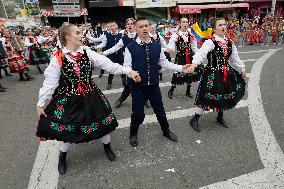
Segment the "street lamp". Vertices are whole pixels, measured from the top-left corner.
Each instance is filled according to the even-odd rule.
[[[274,16],[275,12],[276,0],[272,0],[271,14],[271,16]]]

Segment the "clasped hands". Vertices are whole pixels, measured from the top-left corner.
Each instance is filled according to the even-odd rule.
[[[182,69],[183,73],[193,73],[195,69],[196,65],[197,64],[187,64],[183,66]]]
[[[141,78],[138,72],[133,70],[132,70],[128,73],[130,74],[132,79],[133,79],[134,82],[141,82]]]

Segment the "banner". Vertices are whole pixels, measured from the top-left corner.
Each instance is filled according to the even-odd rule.
[[[27,1],[25,5],[26,9],[28,15],[38,15],[40,12],[39,2],[36,0],[31,1],[31,0],[29,2]]]
[[[176,0],[136,0],[136,8],[146,8],[163,7],[171,7],[176,6]]]

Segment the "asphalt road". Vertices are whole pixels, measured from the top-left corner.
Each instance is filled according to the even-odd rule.
[[[188,124],[194,110],[194,100],[185,96],[186,86],[178,86],[171,101],[167,96],[172,73],[165,70],[161,88],[165,108],[169,115],[169,121],[172,131],[178,135],[179,143],[173,143],[163,137],[158,124],[153,115],[153,109],[146,109],[147,118],[139,131],[139,146],[135,148],[131,147],[128,142],[129,130],[128,125],[131,112],[131,98],[130,96],[120,109],[113,109],[121,125],[111,136],[112,147],[117,156],[117,161],[113,163],[108,160],[99,141],[71,146],[67,158],[68,170],[65,176],[59,176],[56,170],[57,150],[58,142],[41,144],[35,134],[37,124],[36,107],[38,92],[43,80],[43,75],[39,75],[36,69],[31,68],[31,74],[36,78],[32,81],[19,83],[17,75],[2,79],[1,83],[9,89],[6,93],[0,93],[0,140],[1,144],[0,155],[0,188],[6,189],[41,188],[77,189],[110,188],[144,188],[167,189],[188,188],[284,188],[284,167],[282,162],[284,145],[284,51],[283,46],[262,47],[258,46],[250,46],[239,49],[240,56],[245,62],[248,74],[247,83],[248,90],[239,107],[230,111],[226,111],[224,115],[230,127],[226,129],[216,125],[216,113],[206,113],[200,119],[201,133],[194,132]],[[106,91],[107,81],[107,75],[100,79],[95,76],[99,73],[98,69],[93,72],[95,81],[102,91],[106,92],[107,99],[113,104],[121,93],[117,89],[122,88],[120,76],[115,76],[111,91]],[[259,119],[253,120],[254,113],[262,115]],[[193,84],[192,93],[196,94],[197,84]],[[260,100],[258,104],[253,104],[254,96]],[[275,169],[269,169],[270,162],[274,162]],[[267,156],[263,152],[270,152],[270,148],[272,153]],[[264,130],[270,127],[272,132]],[[51,149],[46,151],[45,145]],[[256,79],[249,82],[251,78]],[[259,67],[263,62],[263,67]],[[260,111],[262,106],[264,111]],[[251,177],[252,172],[254,181]]]

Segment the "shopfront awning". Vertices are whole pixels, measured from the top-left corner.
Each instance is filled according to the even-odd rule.
[[[115,7],[119,6],[119,0],[93,0],[89,1],[89,6],[90,8],[95,7]]]
[[[119,6],[128,6],[129,8],[129,6],[133,7],[134,5],[134,0],[119,0]]]
[[[231,4],[227,3],[229,4],[213,4],[195,5],[178,5],[177,7],[177,11],[181,14],[188,14],[197,13],[201,13],[201,9],[216,9],[233,8],[249,8],[249,4],[247,3],[237,3]]]

